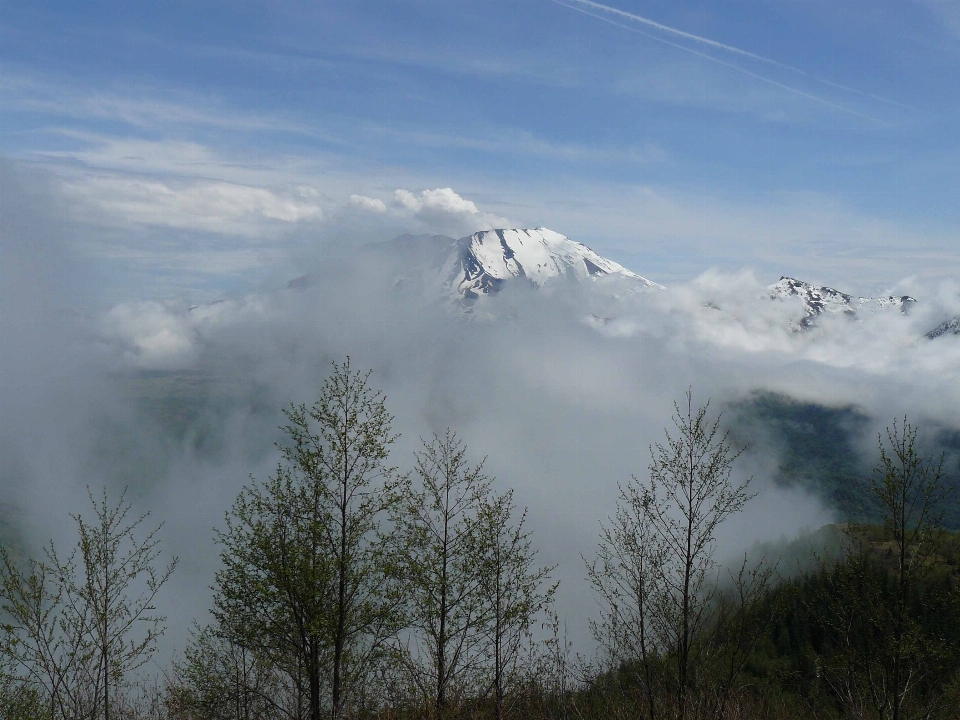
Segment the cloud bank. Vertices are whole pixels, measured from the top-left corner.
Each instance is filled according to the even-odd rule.
[[[909,315],[863,312],[857,321],[825,317],[814,332],[794,333],[789,322],[804,315],[798,301],[771,302],[765,284],[750,273],[710,272],[661,292],[635,292],[620,282],[550,282],[538,291],[513,283],[486,304],[488,321],[465,320],[457,309],[397,284],[399,256],[365,252],[325,256],[310,268],[318,281],[305,287],[254,293],[207,304],[147,301],[121,302],[100,313],[69,313],[70,287],[90,278],[65,252],[63,226],[5,212],[3,232],[4,337],[19,338],[3,344],[3,416],[0,423],[1,504],[17,508],[17,525],[30,540],[68,534],[67,514],[82,506],[85,485],[131,486],[137,505],[166,520],[163,545],[184,559],[164,607],[171,617],[170,645],[181,645],[192,619],[203,620],[217,556],[211,532],[251,474],[264,479],[275,467],[282,407],[314,399],[331,362],[350,355],[357,367],[369,367],[397,419],[396,465],[407,468],[420,438],[451,425],[464,437],[475,460],[488,454],[488,469],[529,513],[542,562],[559,565],[560,605],[577,643],[588,643],[587,617],[594,611],[580,556],[592,554],[600,521],[612,513],[617,483],[645,472],[648,444],[660,438],[676,400],[691,385],[699,402],[711,397],[718,410],[763,389],[833,406],[855,404],[872,420],[868,435],[905,413],[922,426],[960,428],[960,337],[921,341],[922,333],[960,311],[960,288],[954,283],[902,287],[920,301]],[[834,516],[815,496],[771,483],[779,462],[775,449],[759,441],[737,472],[753,477],[759,497],[723,539],[726,553],[827,522]],[[377,206],[353,208],[366,216],[396,213],[418,222],[482,215],[479,207],[448,189],[396,193]]]
[[[749,274],[708,273],[691,283],[660,292],[636,293],[610,283],[550,283],[540,291],[511,286],[487,303],[494,321],[466,321],[448,306],[405,294],[390,282],[394,266],[367,262],[346,268],[339,259],[336,267],[321,267],[318,285],[196,307],[152,303],[122,304],[108,311],[97,328],[106,358],[141,404],[122,412],[144,413],[143,395],[187,392],[182,404],[190,420],[173,437],[144,420],[154,439],[139,441],[140,430],[127,430],[128,442],[169,446],[147,497],[171,521],[173,550],[212,546],[206,533],[251,472],[263,478],[273,466],[280,407],[313,398],[331,362],[350,354],[357,365],[374,369],[373,382],[384,389],[402,435],[395,461],[404,467],[419,438],[452,425],[464,436],[476,458],[485,455],[501,489],[516,488],[518,502],[531,508],[531,523],[545,562],[556,563],[564,586],[561,603],[582,642],[591,605],[579,556],[591,554],[599,521],[612,513],[616,484],[646,470],[646,446],[660,437],[674,401],[691,385],[700,401],[710,398],[721,409],[761,389],[832,406],[857,405],[872,419],[871,433],[905,413],[924,426],[960,428],[960,340],[920,341],[921,332],[942,315],[960,312],[960,294],[956,285],[918,296],[926,299],[911,315],[866,313],[857,321],[826,317],[814,332],[794,333],[789,323],[803,315],[799,304],[768,300],[765,285]],[[727,551],[798,533],[832,519],[831,510],[804,490],[775,486],[776,452],[761,442],[738,470],[753,477],[760,496],[723,541]],[[213,557],[199,558],[183,575],[192,584],[215,567]],[[202,598],[194,599],[195,612],[202,612]]]

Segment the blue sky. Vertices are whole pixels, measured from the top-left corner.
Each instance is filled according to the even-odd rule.
[[[577,239],[654,280],[670,284],[710,269],[751,269],[772,283],[785,273],[863,293],[907,287],[912,282],[960,277],[960,2],[620,2],[604,5],[577,0],[366,2],[312,3],[4,3],[0,12],[0,151],[20,178],[44,179],[55,211],[67,219],[70,250],[94,267],[109,302],[129,296],[206,299],[281,282],[325,254],[407,231],[464,234],[483,227],[544,225]]]

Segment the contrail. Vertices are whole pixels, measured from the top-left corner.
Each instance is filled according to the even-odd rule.
[[[610,24],[644,36],[659,42],[698,56],[751,77],[760,81],[837,110],[887,126],[887,122],[845,106],[755,73],[707,54],[607,18],[557,0],[550,0],[554,3]],[[677,30],[670,29],[670,31],[684,36],[698,39],[725,49],[729,49],[743,55],[756,58],[772,64],[806,74],[801,71],[757,55]],[[571,0],[603,8],[607,7],[585,0]],[[667,27],[645,19],[646,23],[659,28]],[[632,18],[637,16],[610,8],[615,12]]]
[[[635,14],[587,0],[571,0],[571,1],[603,11],[618,15],[655,28],[659,30],[692,40],[757,60],[786,68],[789,67],[776,61],[739,48],[721,43],[707,38],[673,28]],[[572,9],[577,9],[568,5]],[[565,4],[558,2],[557,4]]]
[[[817,77],[806,71],[754,53],[698,35],[677,29],[635,14],[589,0],[569,0],[608,13],[614,14],[677,36],[745,57],[803,75],[825,85],[857,94],[906,109],[913,109],[896,101],[877,95]],[[555,3],[622,27],[636,31],[637,30],[610,20],[557,0],[550,0]],[[647,33],[639,33],[652,38],[661,39]]]

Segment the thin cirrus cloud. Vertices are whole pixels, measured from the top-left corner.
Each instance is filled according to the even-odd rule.
[[[36,154],[47,159],[71,160],[89,165],[137,171],[166,171],[186,174],[240,172],[249,169],[261,174],[272,169],[252,161],[224,160],[208,147],[193,140],[149,139],[134,136],[145,131],[161,131],[164,135],[189,133],[194,128],[208,128],[224,134],[223,138],[254,133],[267,139],[277,134],[296,137],[309,148],[320,142],[331,148],[366,147],[384,141],[441,149],[454,148],[494,155],[520,155],[563,163],[635,164],[662,163],[670,157],[666,150],[656,143],[624,146],[559,141],[526,129],[495,125],[461,132],[364,121],[354,117],[325,116],[325,128],[289,113],[285,116],[264,114],[157,87],[152,97],[134,89],[124,95],[84,89],[61,78],[26,75],[5,67],[0,84],[7,110],[22,115],[41,114],[55,119],[56,125],[48,126],[31,141],[40,144]],[[47,137],[81,144],[81,149],[51,149]],[[127,130],[111,133],[100,126],[102,122],[118,123]],[[15,152],[29,151],[30,145]]]
[[[43,135],[56,137],[59,143],[73,143],[75,147],[68,149],[22,149],[19,154],[31,161],[40,161],[54,174],[79,183],[98,176],[125,176],[131,178],[157,178],[166,183],[204,182],[219,181],[242,186],[273,188],[273,192],[282,193],[281,189],[294,189],[298,186],[317,186],[321,184],[323,160],[318,152],[304,152],[297,154],[270,152],[268,148],[238,148],[221,138],[212,145],[183,139],[147,139],[125,134],[110,135],[58,127]]]
[[[389,127],[381,125],[371,125],[362,129],[367,136],[380,138],[388,136],[408,144],[431,148],[454,148],[477,151],[492,155],[523,155],[553,161],[576,163],[583,162],[606,164],[644,164],[669,162],[670,154],[662,147],[654,143],[632,144],[628,146],[616,146],[555,141],[527,131],[503,127],[465,133],[442,131],[428,131],[405,127]]]
[[[960,3],[955,2],[955,0],[919,0],[920,4],[926,7],[927,9],[947,32],[960,39]]]
[[[742,49],[674,28],[635,14],[612,7],[587,0],[569,0],[572,2],[587,6],[597,10],[617,15],[628,19],[680,37],[757,60],[785,68],[790,67],[779,62]],[[558,4],[565,5],[557,0],[553,0]],[[564,6],[574,9],[569,4]]]
[[[316,133],[316,129],[285,116],[240,110],[219,104],[208,97],[202,97],[160,86],[147,88],[136,85],[121,93],[88,88],[76,78],[26,72],[15,66],[1,65],[0,88],[4,98],[4,106],[7,111],[74,119],[85,122],[98,121],[118,122],[140,129],[152,129],[170,126],[212,127],[225,131],[271,131],[310,135]]]
[[[234,172],[240,166],[235,162],[227,161],[209,147],[194,141],[174,140],[157,141],[140,139],[132,137],[113,137],[92,133],[67,129],[57,129],[55,134],[66,140],[77,142],[87,146],[81,149],[69,150],[38,150],[35,155],[44,159],[73,162],[92,168],[154,174],[175,174],[184,176],[220,174],[224,171]]]

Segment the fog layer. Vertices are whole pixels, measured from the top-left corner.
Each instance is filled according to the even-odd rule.
[[[923,333],[960,312],[960,284],[897,287],[919,300],[909,315],[863,312],[857,320],[827,316],[811,331],[795,333],[793,323],[804,315],[799,301],[771,301],[766,287],[776,279],[708,271],[690,284],[640,293],[629,282],[556,280],[537,290],[516,282],[468,311],[448,299],[426,296],[395,280],[412,272],[388,255],[353,252],[318,263],[312,283],[194,307],[178,302],[122,303],[103,313],[73,314],[65,287],[80,277],[56,226],[41,229],[5,210],[3,234],[3,401],[0,500],[23,542],[69,538],[68,513],[81,511],[85,485],[131,486],[136,506],[165,521],[164,548],[182,559],[172,586],[161,601],[172,622],[167,645],[182,647],[191,620],[204,621],[217,555],[211,532],[249,477],[265,478],[276,464],[282,408],[291,402],[312,402],[332,362],[350,356],[355,367],[372,369],[371,384],[383,390],[401,436],[392,461],[407,469],[420,438],[452,426],[465,439],[475,460],[483,456],[500,489],[515,488],[518,505],[527,507],[542,563],[558,565],[559,611],[568,618],[572,640],[584,642],[593,608],[580,555],[592,555],[600,522],[613,512],[617,484],[646,471],[649,444],[661,438],[675,402],[691,386],[697,403],[710,399],[717,412],[761,390],[832,406],[857,405],[873,424],[862,438],[866,455],[878,430],[904,414],[921,426],[960,428],[960,336],[924,340]],[[791,536],[833,520],[832,510],[801,490],[776,486],[777,451],[757,437],[736,471],[752,479],[758,497],[722,532],[723,553],[739,552],[756,542]]]

